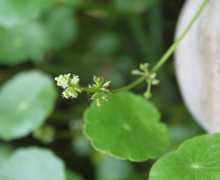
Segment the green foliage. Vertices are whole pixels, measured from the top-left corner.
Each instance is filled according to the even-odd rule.
[[[134,168],[129,161],[124,161],[108,157],[109,158],[106,158],[99,163],[96,168],[97,168],[96,176],[96,180],[125,180],[129,178],[135,174],[135,172]]]
[[[159,122],[160,114],[156,108],[152,103],[148,102],[143,98],[130,92],[125,92],[116,94],[113,95],[109,95],[111,102],[107,103],[101,108],[99,108],[93,103],[89,109],[85,112],[84,117],[86,122],[84,127],[85,133],[92,142],[92,146],[99,151],[107,153],[115,157],[123,159],[128,159],[132,161],[144,161],[150,158],[156,158],[160,156],[167,147],[168,145],[169,138],[166,126]]]
[[[44,21],[46,30],[47,30],[48,35],[49,39],[48,45],[50,50],[56,50],[64,47],[70,43],[76,38],[78,31],[76,19],[71,8],[63,7],[58,7],[53,9],[49,12],[48,13],[43,21]]]
[[[18,24],[35,19],[39,16],[41,12],[55,5],[57,0],[46,0],[48,1],[42,0],[36,0],[38,1],[30,0],[1,0],[0,3],[0,26],[6,27],[10,27],[15,25]]]
[[[55,86],[51,77],[41,72],[36,70],[21,72],[14,77],[9,81],[2,86],[0,92],[0,102],[5,102],[0,104],[0,138],[7,140],[11,140],[23,137],[27,135],[32,131],[38,128],[45,122],[46,118],[50,115],[53,110],[54,106],[57,96],[57,92]]]
[[[121,12],[126,14],[133,13],[143,13],[146,9],[150,9],[156,6],[157,6],[160,1],[161,0],[113,0],[113,5]]]
[[[45,33],[44,29],[40,23],[38,22],[28,22],[26,23],[17,25],[12,28],[0,28],[0,61],[2,64],[6,64],[10,65],[19,63],[24,62],[28,60],[28,58],[38,56],[42,54],[47,46],[47,37]]]
[[[67,170],[66,173],[66,180],[83,180],[83,178],[76,173],[70,170]]]
[[[30,59],[38,59],[48,52],[55,50],[60,49],[66,46],[72,42],[76,38],[77,32],[77,23],[74,15],[73,10],[67,7],[58,7],[54,8],[46,13],[41,17],[26,20],[25,18],[22,19],[22,23],[19,21],[12,26],[6,27],[0,25],[0,63],[8,65],[13,65],[24,62],[28,61]],[[36,5],[41,2],[44,7],[48,3],[54,1],[52,0],[46,2],[45,4],[40,1],[30,1],[31,7]],[[14,0],[13,2],[19,1],[18,0]],[[1,10],[1,3],[0,4],[0,12]],[[23,6],[21,3],[21,7],[27,7]],[[1,16],[0,21],[1,23],[2,18]],[[6,0],[4,0],[0,2],[3,2]]]
[[[62,160],[55,156],[54,153],[49,150],[35,147],[30,147],[28,148],[23,148],[19,149],[12,153],[10,157],[6,160],[4,164],[0,164],[0,179],[3,180],[37,180],[66,180],[65,175],[65,166]]]
[[[211,135],[205,135],[194,138],[186,141],[179,147],[178,151],[170,153],[164,156],[156,162],[152,169],[150,173],[150,180],[191,180],[195,179],[202,180],[220,179],[220,162],[219,158],[220,154],[219,148],[220,150],[220,134],[215,134]]]

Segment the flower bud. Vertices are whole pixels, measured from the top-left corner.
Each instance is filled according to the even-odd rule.
[[[137,69],[133,70],[131,72],[132,75],[143,75],[143,72],[142,72]]]
[[[107,102],[111,101],[110,100],[106,95],[103,95],[102,98],[104,100]]]
[[[100,107],[102,106],[102,102],[101,98],[97,98],[97,106]]]
[[[152,94],[149,92],[145,92],[144,95],[145,98],[148,99],[152,97]]]
[[[140,69],[143,71],[148,72],[148,70],[149,64],[147,63],[143,64],[140,64]]]
[[[110,85],[111,81],[112,80],[105,82],[106,83],[102,86],[105,88],[106,88]]]

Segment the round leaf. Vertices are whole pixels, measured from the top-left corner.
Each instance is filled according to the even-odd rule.
[[[16,64],[27,61],[28,59],[32,57],[41,55],[46,49],[47,47],[47,39],[46,34],[43,27],[39,23],[35,22],[31,22],[33,23],[23,24],[8,29],[0,28],[0,63],[9,65]]]
[[[45,17],[45,22],[44,22],[47,29],[50,40],[49,48],[52,49],[58,49],[63,47],[67,45],[73,41],[76,37],[77,36],[78,28],[76,20],[72,9],[71,8],[63,7],[57,7],[59,8],[55,8],[48,13],[46,19]]]
[[[156,158],[161,155],[168,145],[169,138],[167,129],[165,125],[159,122],[160,116],[159,112],[153,104],[147,101],[143,98],[130,92],[124,92],[108,96],[111,98],[111,102],[106,103],[99,109],[94,102],[84,115],[85,121],[86,121],[84,129],[86,135],[92,142],[94,148],[102,152],[108,153],[112,156],[123,159],[128,159],[132,161],[144,161],[150,158]]]
[[[41,11],[42,11],[54,5],[58,1],[56,0],[11,0],[1,0],[0,3],[0,24],[1,26],[10,27],[23,22],[27,21],[27,20],[35,18],[40,15]]]
[[[220,134],[215,134],[211,135],[205,135],[194,138],[187,141],[183,143],[180,147],[178,151],[167,154],[157,161],[151,170],[150,175],[150,180],[216,180],[220,179],[220,159],[219,161],[220,153]]]
[[[23,137],[27,135],[32,131],[40,127],[51,113],[54,107],[55,102],[57,97],[57,92],[52,78],[42,72],[35,70],[30,71],[22,72],[18,74],[13,78],[4,84],[0,91],[0,138],[6,140],[10,140],[19,138]]]
[[[36,147],[32,147],[30,148],[22,148],[18,150],[15,151],[10,157],[6,163],[0,165],[0,179],[3,180],[57,180],[65,180],[65,168],[64,163],[49,150],[45,149],[41,149]]]

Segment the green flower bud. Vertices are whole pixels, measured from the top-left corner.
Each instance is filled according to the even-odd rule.
[[[100,97],[100,93],[96,93],[92,95],[91,99],[94,100],[95,100]]]
[[[73,88],[80,93],[84,92],[83,91],[82,89],[76,86]]]
[[[102,102],[101,98],[97,98],[96,102],[97,100],[97,106],[100,107],[102,106]]]
[[[143,71],[148,72],[148,70],[149,64],[147,63],[143,64],[140,64],[140,69]]]
[[[110,85],[111,81],[112,80],[105,82],[106,83],[102,86],[105,88],[106,88]]]
[[[103,95],[102,98],[104,100],[107,102],[111,101],[110,100],[106,95]]]
[[[62,92],[62,97],[67,99],[70,98],[70,95],[68,91],[66,90]]]
[[[149,92],[145,92],[144,95],[145,98],[148,99],[152,97],[152,94]]]
[[[159,83],[160,81],[155,79],[152,81],[153,86],[154,85],[160,84]]]
[[[133,70],[131,72],[132,75],[143,75],[143,72],[142,72],[137,69]]]
[[[76,91],[73,87],[70,87],[66,89],[66,90],[72,98],[77,98],[78,97],[78,93]]]

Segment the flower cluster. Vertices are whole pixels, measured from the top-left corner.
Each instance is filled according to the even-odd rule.
[[[146,81],[148,85],[147,91],[144,93],[144,97],[147,99],[149,99],[152,95],[150,91],[151,87],[151,85],[155,85],[159,84],[159,80],[156,79],[156,73],[152,73],[152,75],[149,70],[149,64],[147,63],[143,64],[140,64],[140,70],[136,69],[132,71],[132,74],[135,75],[146,75],[149,77],[146,80]]]
[[[64,90],[65,89],[62,94],[62,97],[67,98],[65,99],[72,98],[77,98],[78,96],[78,92],[81,93],[82,91],[82,90],[79,85],[80,80],[79,77],[80,76],[73,75],[72,79],[71,76],[71,74],[67,74],[65,75],[61,75],[57,77],[55,77],[55,79],[57,82],[57,86],[61,86]]]
[[[110,100],[106,94],[110,94],[111,93],[109,89],[106,88],[110,85],[111,81],[106,81],[106,83],[103,77],[98,77],[94,76],[93,81],[94,79],[95,84],[91,85],[89,85],[89,88],[92,88],[101,90],[103,92],[98,92],[92,95],[91,100],[96,100],[96,103],[98,107],[101,107],[103,103],[103,101],[107,101],[106,102],[110,101]]]

